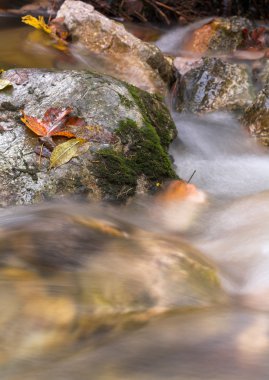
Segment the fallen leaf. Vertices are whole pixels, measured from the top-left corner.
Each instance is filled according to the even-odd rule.
[[[63,32],[65,31],[61,30],[59,19],[55,19],[56,21],[55,23],[50,25],[46,24],[46,23],[43,16],[38,16],[38,18],[35,17],[30,15],[25,15],[27,16],[22,17],[22,22],[29,25],[34,27],[35,28],[43,31],[50,36],[52,41],[50,45],[57,49],[62,51],[66,51],[68,47],[68,43],[64,40],[68,37],[68,32]]]
[[[9,86],[12,86],[12,83],[8,80],[4,79],[0,79],[0,91],[4,89]]]
[[[268,30],[264,27],[259,27],[253,30],[243,29],[242,32],[243,40],[241,48],[246,49],[251,48],[255,48],[259,50],[267,48],[267,40],[266,35],[268,34]]]
[[[47,25],[45,21],[43,16],[38,16],[38,18],[35,17],[30,15],[27,15],[22,17],[22,22],[31,26],[32,26],[37,29],[40,29],[49,34],[53,33],[52,32],[51,28]]]
[[[87,152],[89,148],[90,144],[90,143],[83,139],[76,138],[78,139],[73,139],[58,145],[53,151],[50,158],[50,168],[53,168],[58,167],[68,162],[73,158],[81,155]]]
[[[75,135],[69,131],[63,129],[66,125],[67,120],[67,116],[73,111],[70,107],[64,109],[58,108],[52,108],[48,109],[44,115],[43,119],[39,119],[35,117],[27,115],[23,112],[23,116],[21,120],[29,129],[33,131],[36,135],[44,137],[55,136],[63,136],[69,138],[75,137]]]
[[[202,203],[207,199],[204,192],[200,190],[194,185],[181,180],[176,180],[171,182],[165,190],[156,197],[158,203],[162,203],[167,204],[171,202],[185,201],[190,200],[195,202]]]
[[[66,125],[66,126],[75,127],[82,127],[87,125],[84,119],[83,119],[79,117],[71,117],[67,120]]]

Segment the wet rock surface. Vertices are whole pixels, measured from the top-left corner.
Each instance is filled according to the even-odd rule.
[[[56,202],[48,205],[23,207],[0,211],[0,260],[1,264],[0,303],[1,308],[0,347],[0,365],[6,365],[11,360],[33,358],[40,354],[54,353],[56,347],[67,347],[81,338],[88,339],[88,347],[93,347],[123,329],[137,327],[144,324],[156,315],[175,309],[184,310],[207,307],[212,304],[225,302],[226,298],[221,289],[214,269],[194,247],[177,238],[168,238],[150,231],[146,227],[142,230],[137,224],[136,213],[130,209],[129,220],[116,209],[98,206],[67,202],[61,204]]]
[[[204,112],[210,112],[225,109],[240,109],[249,105],[251,101],[252,97],[248,71],[244,65],[232,64],[227,63],[218,58],[203,58],[198,66],[190,70],[183,76],[181,80],[177,97],[177,111]]]
[[[57,13],[57,17],[64,17],[64,22],[71,34],[73,41],[79,46],[86,47],[88,51],[98,55],[98,59],[102,59],[102,64],[106,66],[106,73],[110,74],[118,78],[150,92],[159,92],[164,94],[171,83],[175,80],[174,69],[171,61],[165,57],[157,47],[152,44],[143,42],[126,31],[123,25],[107,18],[100,13],[94,10],[93,6],[84,3],[80,1],[66,0]]]
[[[185,48],[197,53],[204,53],[213,54],[219,52],[224,53],[230,53],[238,49],[243,44],[244,40],[243,30],[253,30],[253,23],[249,20],[245,18],[235,16],[230,18],[216,18],[197,29],[193,32],[190,38],[187,42]]]
[[[19,69],[6,71],[2,78],[11,80],[13,86],[0,92],[1,127],[0,136],[0,178],[1,182],[0,199],[1,206],[38,202],[56,195],[78,194],[97,199],[123,200],[136,193],[138,187],[143,191],[147,191],[159,180],[176,177],[166,150],[176,134],[174,124],[167,109],[159,98],[110,77],[87,72],[66,71],[58,72],[44,70]],[[75,127],[74,133],[77,137],[86,139],[90,144],[89,150],[83,155],[73,159],[68,163],[49,171],[49,158],[39,158],[34,151],[35,147],[40,144],[38,137],[21,122],[22,110],[28,115],[41,118],[50,107],[72,108],[73,115],[81,118],[86,122],[86,127]],[[63,142],[63,138],[55,143]]]
[[[261,143],[267,146],[269,145],[269,81],[268,81],[264,88],[260,91],[254,101],[245,111],[243,115],[241,120],[243,124],[247,127],[250,132],[252,136],[256,137]]]

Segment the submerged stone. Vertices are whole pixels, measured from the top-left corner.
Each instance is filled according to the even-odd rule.
[[[59,347],[66,348],[75,342],[87,339],[87,346],[91,347],[113,336],[123,329],[133,328],[143,325],[153,317],[172,310],[185,311],[191,309],[202,308],[227,301],[225,294],[221,289],[214,267],[192,246],[178,238],[167,237],[150,231],[153,220],[141,223],[141,209],[139,214],[133,209],[120,213],[118,209],[71,202],[55,203],[38,206],[30,206],[0,211],[0,273],[1,277],[0,290],[0,366],[20,358],[32,358],[42,354],[55,353]]]

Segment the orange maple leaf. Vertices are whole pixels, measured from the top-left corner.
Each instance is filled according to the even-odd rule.
[[[69,107],[64,109],[56,108],[51,108],[47,110],[42,119],[39,119],[35,117],[27,115],[23,112],[23,116],[21,120],[27,127],[37,135],[42,137],[63,136],[69,138],[77,137],[74,134],[67,130],[64,130],[64,127],[66,127],[67,117],[73,110]]]

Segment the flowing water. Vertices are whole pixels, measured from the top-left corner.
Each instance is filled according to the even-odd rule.
[[[65,380],[162,380],[166,379],[189,380],[267,380],[269,375],[268,355],[269,351],[269,206],[269,179],[267,170],[269,163],[268,151],[256,144],[244,131],[231,113],[215,113],[207,116],[173,115],[180,136],[170,149],[179,176],[187,180],[195,170],[192,182],[208,194],[208,200],[191,226],[181,233],[185,239],[198,248],[217,265],[222,285],[226,292],[232,296],[233,302],[232,306],[217,306],[198,311],[176,312],[157,318],[139,329],[121,331],[113,338],[89,348],[86,339],[75,347],[59,353],[52,353],[49,357],[28,359],[17,367],[12,364],[1,371],[1,380],[46,380],[50,379]],[[31,67],[81,68],[98,66],[98,59],[74,50],[71,55],[65,55],[41,44],[36,34],[29,37],[29,29],[21,26],[14,20],[12,27],[0,29],[0,64],[3,68],[24,66]],[[157,44],[172,53],[180,49],[181,44],[193,26],[186,29],[177,29],[162,37]],[[144,209],[137,221],[147,229],[151,228],[146,215],[151,211]],[[1,224],[16,220],[16,213],[9,220],[6,213],[1,214]],[[178,225],[177,214],[170,217],[174,235]],[[133,215],[122,215],[122,223],[132,223]],[[53,223],[53,216],[47,223]]]

